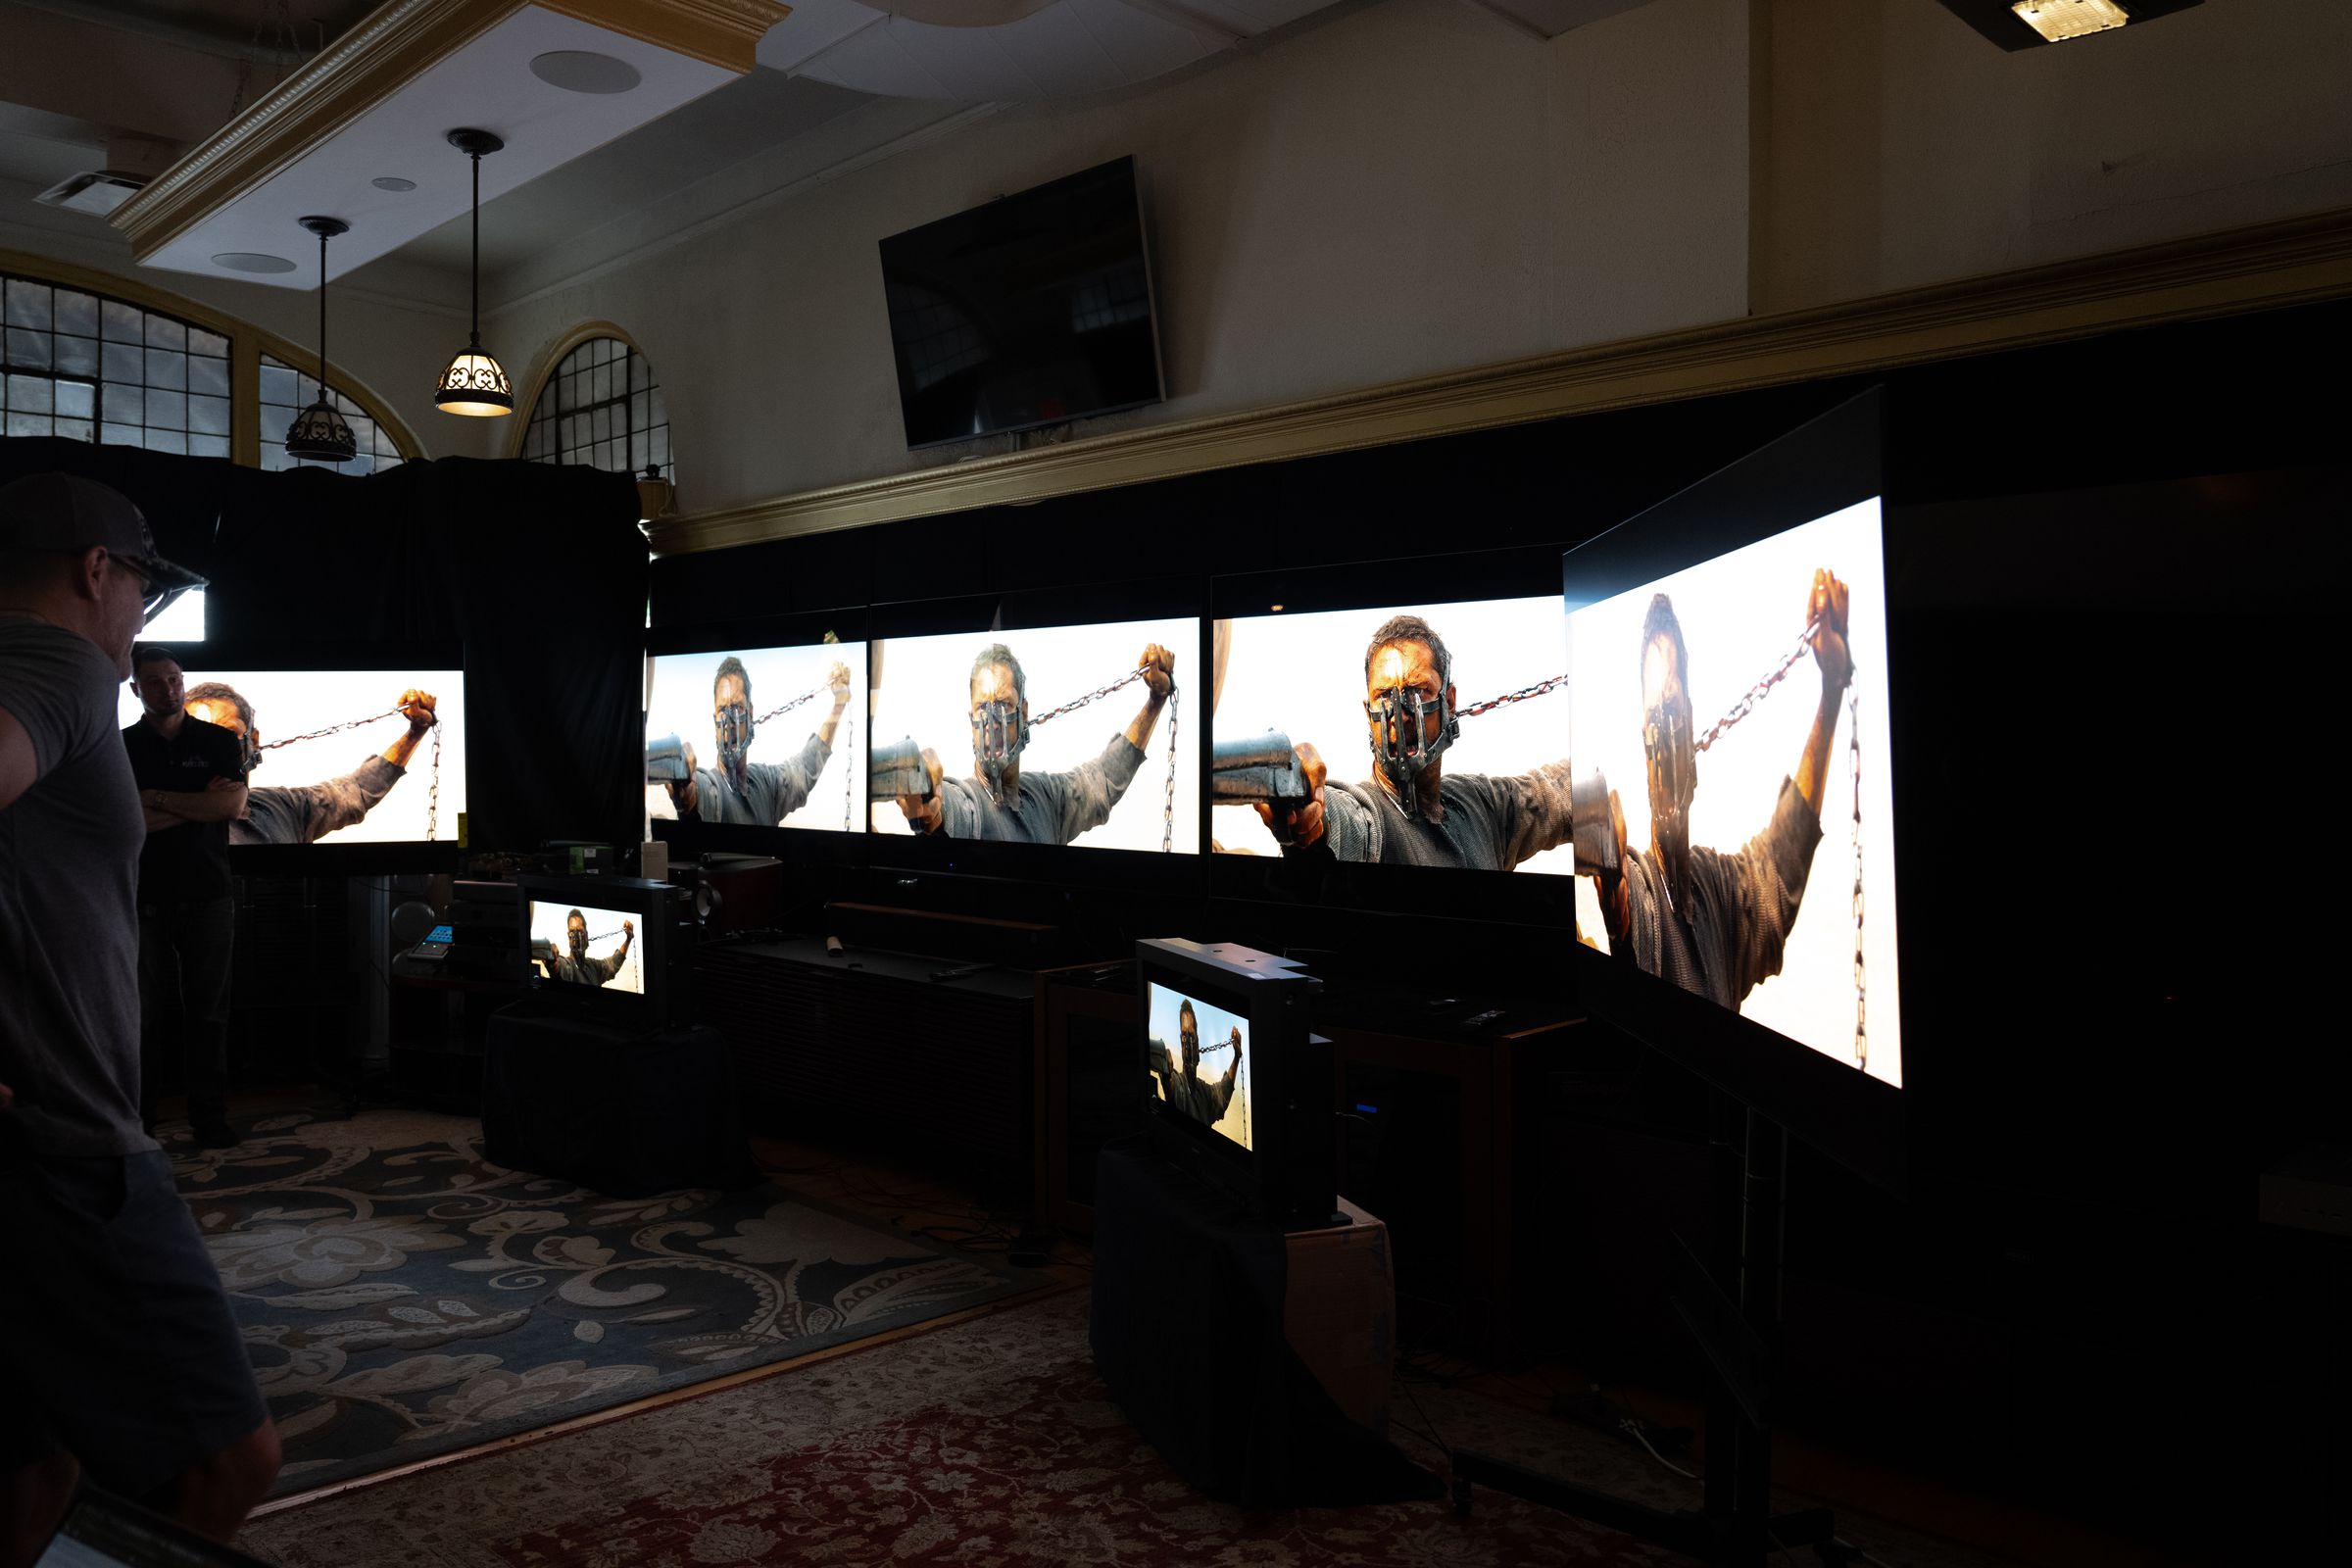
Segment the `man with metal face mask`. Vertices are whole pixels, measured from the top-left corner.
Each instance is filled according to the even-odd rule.
[[[1784,779],[1770,823],[1741,849],[1729,854],[1691,845],[1688,817],[1695,793],[1697,748],[1688,688],[1688,654],[1679,620],[1667,594],[1654,595],[1643,624],[1642,670],[1651,842],[1646,852],[1627,849],[1622,811],[1611,807],[1618,869],[1600,875],[1600,902],[1612,956],[1735,1010],[1752,989],[1781,970],[1785,945],[1798,914],[1815,849],[1823,836],[1820,815],[1828,759],[1853,664],[1846,639],[1848,589],[1832,571],[1817,569],[1806,602],[1811,644],[1822,680],[1819,706],[1793,777]]]
[[[1571,767],[1565,759],[1511,776],[1446,773],[1441,759],[1459,733],[1458,702],[1449,654],[1438,632],[1420,616],[1401,614],[1385,621],[1374,633],[1365,655],[1366,710],[1375,777],[1364,784],[1328,784],[1327,765],[1311,743],[1297,744],[1294,760],[1309,790],[1304,799],[1258,803],[1254,807],[1286,854],[1327,854],[1344,860],[1507,870],[1571,839]]]
[[[551,981],[603,987],[618,974],[633,944],[633,922],[625,919],[621,923],[622,943],[615,951],[604,957],[593,957],[588,952],[590,936],[583,911],[575,908],[568,911],[566,923],[566,952],[535,955]]]
[[[1064,773],[1024,772],[1019,760],[1031,733],[1023,668],[1007,647],[993,643],[977,655],[968,678],[974,764],[972,779],[947,779],[938,754],[925,747],[920,758],[934,784],[931,797],[899,796],[900,806],[913,831],[951,837],[1065,845],[1106,820],[1137,773],[1173,684],[1174,654],[1158,644],[1149,645],[1137,661],[1150,695],[1124,731],[1112,737],[1099,756]]]
[[[691,744],[684,748],[685,778],[667,784],[680,819],[774,826],[806,804],[829,758],[835,733],[851,697],[851,676],[847,664],[836,661],[827,669],[832,702],[829,713],[795,756],[781,763],[751,762],[748,756],[757,731],[749,674],[740,659],[730,655],[719,663],[713,679],[713,721],[718,750],[718,767],[698,767]]]
[[[403,777],[420,743],[437,722],[435,696],[411,688],[403,692],[394,705],[409,726],[378,755],[366,758],[352,772],[314,786],[249,786],[245,813],[229,822],[229,844],[308,844],[364,819]],[[185,691],[184,708],[188,715],[232,731],[243,743],[247,776],[263,761],[261,735],[253,707],[238,691],[220,682],[207,682]]]
[[[1179,1007],[1179,1044],[1172,1047],[1161,1042],[1162,1055],[1146,1060],[1166,1103],[1213,1129],[1226,1113],[1235,1092],[1243,1050],[1242,1033],[1238,1026],[1232,1028],[1229,1040],[1220,1044],[1231,1053],[1222,1076],[1203,1080],[1199,1071],[1201,1051],[1197,1014],[1189,998]]]

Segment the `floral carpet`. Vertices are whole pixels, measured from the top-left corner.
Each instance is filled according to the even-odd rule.
[[[1442,1500],[1356,1508],[1244,1511],[1198,1495],[1136,1436],[1090,1368],[1086,1295],[1074,1292],[680,1401],[532,1446],[507,1448],[252,1520],[238,1544],[282,1568],[428,1564],[436,1568],[661,1568],[775,1563],[953,1565],[956,1568],[1483,1568],[1570,1563],[1589,1568],[1660,1568],[1685,1561],[1563,1515],[1481,1489],[1467,1520]],[[1422,1389],[1415,1409],[1443,1438],[1664,1507],[1692,1506],[1696,1489],[1625,1445],[1457,1390]],[[1887,1568],[1984,1568],[1989,1558],[1889,1527],[1855,1519],[1853,1532]],[[1442,1466],[1438,1449],[1418,1444],[1407,1450]]]
[[[608,1199],[573,1183],[485,1164],[476,1120],[381,1110],[339,1121],[297,1112],[260,1119],[237,1147],[210,1152],[169,1143],[179,1184],[219,1267],[285,1448],[279,1494],[395,1466],[768,1362],[926,1320],[1020,1291],[1032,1282],[934,1245],[846,1218],[766,1185],[732,1194],[693,1189],[642,1199]]]

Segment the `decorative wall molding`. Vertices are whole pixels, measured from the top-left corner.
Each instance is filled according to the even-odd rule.
[[[1856,373],[2352,295],[2352,208],[2012,272],[1772,316],[1743,318],[1290,404],[1108,434],[658,520],[650,533],[657,554],[696,552],[951,512],[1111,488],[1241,465],[1275,462],[1486,428]]]
[[[757,65],[756,49],[763,33],[790,14],[791,6],[766,0],[535,0],[542,7],[741,74]]]

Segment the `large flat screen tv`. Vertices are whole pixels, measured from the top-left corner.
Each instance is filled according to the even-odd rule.
[[[1900,1184],[1902,1043],[1891,728],[1878,395],[1866,394],[1562,557],[1569,674],[1566,743],[1576,770],[1579,991],[1590,1006],[1872,1179]]]
[[[762,623],[649,633],[646,710],[646,799],[654,833],[689,849],[773,849],[779,829],[833,835],[854,834],[864,826],[865,765],[862,718],[867,699],[862,611],[800,614]]]
[[[461,651],[449,646],[406,647],[338,645],[331,657],[308,647],[203,645],[165,646],[179,667],[184,711],[240,735],[248,761],[249,814],[230,825],[231,858],[247,873],[426,869],[455,864],[466,796],[466,684]],[[124,727],[142,719],[142,699],[126,686],[118,707]]]
[[[1574,919],[1565,670],[1557,582],[1559,546],[1548,545],[1218,577],[1212,583],[1210,756],[1207,774],[1214,895],[1325,910],[1339,923],[1317,921],[1318,941],[1347,948],[1380,940],[1356,916],[1568,930]]]
[[[1039,625],[875,639],[871,645],[870,820],[877,858],[888,858],[889,845],[913,838],[941,846],[1060,846],[1191,858],[1199,849],[1200,725],[1183,705],[1193,683],[1200,631],[1197,613],[1070,625]]]
[[[910,449],[1035,427],[1157,402],[1162,395],[1150,274],[1133,159],[1122,158],[884,239],[880,251],[902,412]]]

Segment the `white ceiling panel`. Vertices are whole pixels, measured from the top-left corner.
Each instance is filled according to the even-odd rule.
[[[886,14],[853,0],[797,0],[790,14],[763,36],[758,48],[758,63],[771,70],[794,72],[857,31],[884,23]]]
[[[1195,63],[1215,51],[1215,46],[1199,32],[1114,0],[1064,0],[1046,16],[1066,13],[1070,22],[1088,31],[1117,65],[1129,82],[1140,82]]]
[[[1647,4],[1651,0],[1473,0],[1479,5],[1517,22],[1544,38],[1551,38],[1570,30]]]
[[[1040,86],[1001,45],[1000,36],[1019,30],[1017,26],[968,28],[926,25],[893,18],[883,31],[889,42],[904,52],[928,76],[941,83],[950,99],[966,103],[1030,99],[1043,95]]]
[[[302,264],[293,273],[243,279],[308,289],[316,283],[315,243],[296,223],[306,213],[340,217],[353,227],[329,247],[330,275],[341,275],[466,213],[470,195],[470,164],[444,139],[450,128],[472,125],[505,137],[507,147],[481,163],[484,203],[735,79],[734,73],[531,5],[405,84],[291,166],[215,212],[140,260],[145,266],[209,275],[227,275],[211,261],[218,252],[256,252],[288,257]],[[555,50],[584,50],[624,59],[642,74],[638,87],[618,94],[574,94],[540,81],[528,69],[531,58]],[[370,185],[379,174],[416,180],[413,191],[389,194]]]

